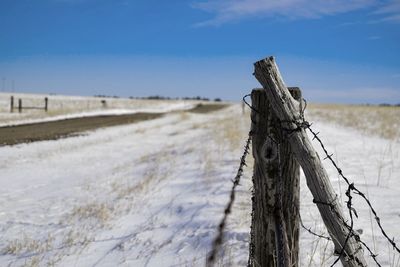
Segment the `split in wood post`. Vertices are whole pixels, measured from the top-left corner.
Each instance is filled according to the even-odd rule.
[[[299,166],[292,155],[289,145],[285,139],[285,133],[271,108],[264,89],[253,89],[251,96],[253,109],[251,113],[253,138],[253,156],[255,160],[254,164],[253,185],[254,190],[253,201],[253,209],[249,265],[254,266],[272,267],[279,266],[298,266],[299,216]],[[293,93],[296,98],[301,99],[300,90],[293,89]]]

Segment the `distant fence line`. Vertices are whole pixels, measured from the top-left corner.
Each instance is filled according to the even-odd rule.
[[[22,113],[22,110],[25,109],[29,109],[44,110],[46,113],[48,110],[48,97],[45,97],[44,100],[44,106],[23,106],[23,103],[21,98],[18,99],[18,105],[19,106],[15,107],[14,98],[14,96],[11,96],[10,99],[10,112],[13,113],[15,108],[16,109],[17,109],[19,113]]]
[[[16,109],[20,114],[24,110],[43,110],[48,113],[49,107],[49,98],[44,96],[43,101],[43,106],[37,105],[24,105],[23,99],[22,98],[18,98],[16,104],[16,99],[14,96],[10,96],[10,112],[13,113]],[[103,99],[98,102],[98,103],[102,104],[98,107],[107,108],[107,100]],[[77,102],[77,100],[71,100],[65,101],[66,100],[62,101],[58,104],[59,108],[63,108],[63,103],[68,101]],[[54,100],[52,105],[54,110],[55,102]],[[32,99],[28,99],[30,100],[32,103]],[[86,100],[81,100],[84,101]]]
[[[121,98],[117,96],[96,95],[93,97],[76,97],[60,98],[56,95],[51,98],[51,107],[50,106],[50,97],[44,96],[41,98],[35,97],[31,97],[28,95],[11,95],[9,103],[6,108],[11,113],[18,111],[20,114],[25,110],[43,110],[47,112],[50,108],[53,110],[65,109],[74,110],[83,110],[103,108],[130,108],[133,104],[135,108],[145,107],[148,103],[135,100],[143,100],[156,101],[160,100],[181,101],[196,101],[207,102],[211,101],[218,102],[223,102],[220,98],[211,99],[197,96],[198,97],[182,97],[173,98],[160,96],[138,97]],[[40,104],[43,98],[44,104]]]

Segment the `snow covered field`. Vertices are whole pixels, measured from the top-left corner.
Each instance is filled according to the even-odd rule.
[[[240,105],[233,105],[225,109],[207,114],[173,113],[161,118],[134,124],[100,129],[81,136],[53,141],[45,141],[0,148],[0,266],[203,266],[229,195],[232,180],[236,173],[243,147],[249,128],[249,111],[243,115]],[[321,132],[321,137],[345,173],[362,190],[367,193],[379,214],[383,225],[390,236],[398,239],[400,232],[398,225],[400,218],[400,142],[379,137],[325,122],[317,116],[312,116],[315,129]],[[233,211],[229,217],[223,255],[219,259],[217,266],[245,266],[247,262],[250,222],[252,161],[250,156],[248,167],[238,189]],[[399,257],[383,238],[363,202],[355,197],[354,205],[359,215],[355,228],[364,230],[361,237],[379,255],[378,259],[383,266],[400,266]],[[302,230],[300,241],[300,266],[330,266],[334,259],[332,246],[324,240],[315,237]],[[301,213],[304,224],[323,234],[324,228],[302,175],[301,180]],[[324,161],[332,182],[342,201],[346,199],[344,195],[345,185],[328,162]],[[366,254],[370,267],[374,265]]]

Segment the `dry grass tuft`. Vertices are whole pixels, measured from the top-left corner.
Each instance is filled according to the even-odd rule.
[[[117,193],[117,199],[130,198],[140,193],[146,193],[151,187],[154,183],[158,183],[166,178],[170,175],[175,163],[174,157],[171,157],[171,153],[174,153],[168,147],[154,154],[147,154],[138,159],[137,165],[145,164],[147,166],[144,174],[143,178],[133,184],[128,181],[124,181],[118,180],[111,183],[112,192]]]
[[[179,117],[180,121],[184,121],[189,119],[190,118],[190,114],[188,112],[184,111],[179,111]]]
[[[217,132],[215,133],[217,140],[217,142],[220,143],[228,142],[229,145],[233,150],[242,146],[248,132],[244,132],[242,125],[244,124],[243,120],[248,120],[247,116],[233,116],[227,119],[225,118],[215,122],[215,126],[213,129]],[[250,123],[245,123],[245,125],[250,125]]]
[[[400,140],[400,107],[388,106],[390,107],[382,106],[352,105],[326,104],[310,104],[307,110],[307,117],[309,117],[311,121],[318,119],[336,123],[343,126],[353,128],[363,132],[364,133],[376,135],[388,139],[397,141]]]
[[[113,207],[104,203],[100,203],[94,202],[82,206],[78,206],[74,207],[72,211],[69,215],[70,220],[81,220],[94,219],[101,223],[101,224],[105,224],[112,216],[113,211]]]
[[[36,267],[40,266],[40,258],[37,256],[33,257],[29,258],[31,259],[26,260],[24,264],[21,266],[26,267]],[[46,266],[50,266],[52,265],[48,265]]]
[[[118,199],[127,198],[131,196],[133,196],[137,193],[141,192],[145,192],[149,189],[151,184],[160,177],[159,176],[158,168],[150,168],[145,174],[144,178],[138,182],[139,183],[132,185],[128,185],[123,183],[113,182],[112,187],[113,191],[117,193],[117,195]]]
[[[88,244],[91,240],[81,231],[71,229],[73,230],[68,231],[63,238],[62,243],[64,247],[71,247],[77,244],[84,245]]]
[[[2,254],[17,255],[19,255],[29,253],[42,253],[50,250],[53,246],[54,241],[54,237],[50,236],[47,238],[43,240],[37,240],[27,236],[26,234],[23,234],[23,237],[19,239],[14,239],[10,241],[9,242],[2,250]]]

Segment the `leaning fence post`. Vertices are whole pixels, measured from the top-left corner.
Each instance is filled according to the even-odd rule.
[[[325,225],[333,241],[335,248],[335,252],[340,253],[344,246],[344,251],[340,259],[344,267],[366,266],[362,248],[360,244],[357,243],[355,233],[350,231],[345,224],[345,219],[335,193],[333,189],[326,171],[324,168],[318,155],[314,149],[304,129],[307,125],[302,121],[302,115],[298,110],[298,103],[290,95],[284,83],[277,66],[273,57],[269,57],[255,63],[255,70],[254,74],[256,78],[262,85],[270,101],[272,109],[286,128],[291,129],[291,134],[287,138],[295,157],[301,166],[305,174],[308,186],[313,196]]]
[[[292,155],[290,146],[286,140],[285,135],[276,116],[271,108],[268,98],[263,89],[254,89],[251,95],[253,108],[251,113],[252,123],[252,144],[254,161],[253,186],[254,190],[253,203],[249,266],[273,267],[278,266],[298,266],[299,216],[299,166]],[[299,88],[291,88],[291,92],[296,99],[301,99],[301,93]]]
[[[20,114],[22,111],[22,99],[18,99],[18,110]]]
[[[10,101],[10,112],[13,113],[14,107],[14,98],[15,97],[11,96]]]

